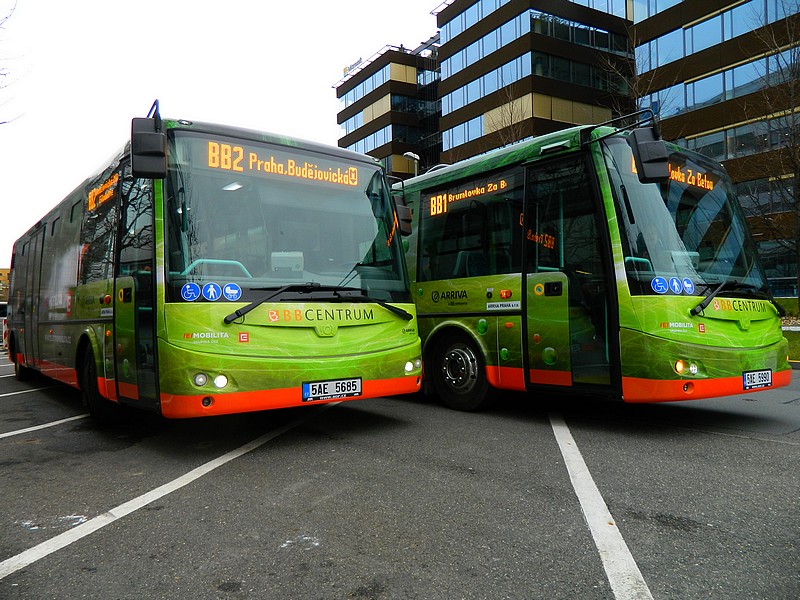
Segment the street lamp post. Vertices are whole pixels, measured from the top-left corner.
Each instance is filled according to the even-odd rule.
[[[413,161],[414,163],[414,176],[418,176],[418,168],[420,157],[416,154],[412,152],[407,152],[403,154],[404,157]]]

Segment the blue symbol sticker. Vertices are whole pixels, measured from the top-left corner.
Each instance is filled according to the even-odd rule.
[[[202,294],[205,299],[211,301],[215,301],[219,299],[222,292],[221,287],[217,284],[212,282],[204,285],[202,290]]]
[[[695,286],[693,282],[690,278],[683,278],[683,288],[687,295],[693,295],[695,291]]]
[[[669,286],[673,293],[677,294],[681,294],[683,290],[683,285],[680,279],[676,277],[672,277],[669,281]]]
[[[181,297],[186,301],[195,301],[200,297],[201,291],[200,286],[196,283],[190,282],[183,285],[181,289]]]
[[[666,279],[662,277],[655,277],[651,282],[651,287],[656,293],[661,294],[665,294],[668,290],[668,283]]]
[[[234,283],[229,283],[224,286],[222,291],[225,297],[229,301],[236,301],[240,299],[242,295],[242,291],[240,286]]]

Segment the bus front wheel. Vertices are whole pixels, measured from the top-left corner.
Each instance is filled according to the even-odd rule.
[[[33,372],[30,368],[20,364],[19,359],[20,358],[16,350],[16,343],[13,337],[10,341],[9,350],[9,355],[14,365],[14,373],[16,380],[23,382],[29,380]]]
[[[491,389],[488,383],[483,355],[474,342],[462,334],[452,334],[444,337],[435,345],[431,375],[436,393],[445,405],[456,410],[475,411],[484,408],[491,399]]]
[[[84,405],[93,418],[102,423],[114,423],[120,416],[120,407],[103,397],[99,391],[97,381],[97,369],[93,353],[90,347],[87,346],[82,366],[82,378],[81,385]]]

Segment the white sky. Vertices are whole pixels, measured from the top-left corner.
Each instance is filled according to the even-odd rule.
[[[16,0],[16,10],[0,32],[0,68],[10,73],[0,80],[0,121],[11,121],[0,125],[0,268],[9,268],[13,242],[121,147],[129,136],[131,117],[145,116],[155,98],[159,98],[162,116],[248,127],[335,145],[341,133],[335,119],[340,107],[333,86],[343,77],[343,68],[361,58],[367,59],[387,44],[415,48],[436,32],[436,19],[430,13],[442,0],[226,0]],[[15,0],[0,0],[0,16],[8,13]]]

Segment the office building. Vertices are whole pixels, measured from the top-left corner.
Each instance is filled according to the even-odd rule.
[[[723,163],[736,184],[739,199],[748,217],[775,295],[797,296],[797,202],[794,195],[796,173],[800,164],[797,149],[797,102],[800,98],[800,88],[796,69],[800,39],[800,18],[797,0],[706,0],[702,2],[669,0],[635,0],[631,37],[636,49],[636,83],[642,92],[641,106],[652,106],[660,116],[663,135]]]
[[[433,10],[439,33],[414,51],[388,46],[374,56],[353,66],[335,87],[343,106],[337,118],[344,131],[338,145],[365,152],[384,160],[391,173],[402,176],[412,174],[415,167],[423,171],[440,162],[450,163],[509,143],[577,124],[602,122],[611,118],[624,95],[627,73],[632,63],[632,53],[628,50],[624,0],[521,0],[448,0]],[[407,151],[420,157],[419,165],[402,157]]]
[[[412,52],[389,47],[347,74],[335,87],[344,104],[338,120],[345,130],[339,145],[365,151],[385,161],[391,173],[404,177],[442,162],[452,163],[519,140],[578,124],[600,123],[640,107],[652,108],[659,116],[664,136],[722,162],[736,183],[736,192],[748,216],[773,288],[778,295],[797,295],[798,210],[794,181],[800,171],[800,155],[797,151],[798,62],[800,33],[799,0],[447,0],[433,10],[439,34]],[[420,155],[420,162],[410,161],[402,155]]]
[[[375,156],[383,161],[389,173],[404,178],[438,163],[441,150],[439,128],[438,75],[437,64],[438,34],[412,50],[399,46],[386,46],[365,60],[359,59],[345,69],[343,78],[334,86],[340,102],[338,121],[342,130],[339,146]]]

